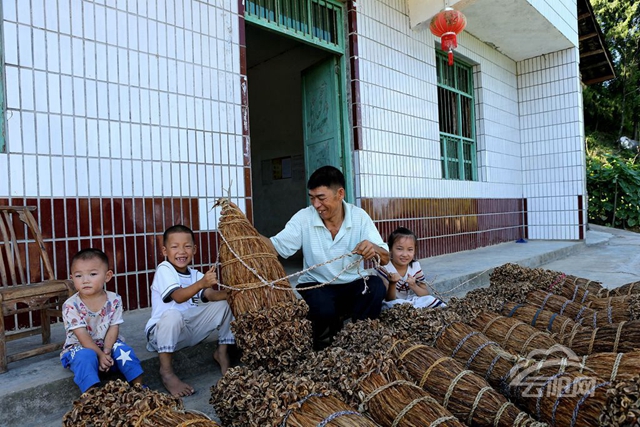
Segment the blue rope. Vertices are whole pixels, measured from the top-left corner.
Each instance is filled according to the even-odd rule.
[[[521,307],[525,305],[523,304],[517,304],[517,305],[513,307],[513,308],[507,316],[508,317],[512,317],[516,310]]]
[[[558,314],[559,313],[553,313],[550,318],[547,328],[548,331],[552,331],[552,325],[555,319]]]
[[[300,403],[299,404],[298,408],[302,406],[309,398],[314,397],[324,397],[324,395],[322,394],[317,393],[313,393],[308,395],[302,399],[296,402],[296,403]],[[280,427],[285,427],[288,419],[294,409],[289,409],[286,413],[280,425]]]
[[[461,348],[467,340],[473,336],[480,334],[480,332],[476,331],[474,331],[470,333],[459,342],[457,346],[454,350],[451,356],[453,358]]]
[[[605,382],[595,386],[583,395],[580,400],[576,405],[574,409],[571,423],[571,427],[574,427],[576,422],[580,406],[582,405],[589,395],[591,395],[597,389],[601,387],[610,385],[610,382]]]
[[[472,355],[468,360],[466,363],[466,369],[468,369],[470,365],[477,356],[481,350],[482,351],[486,346],[494,344],[498,345],[496,342],[492,341],[487,341],[477,348]]]
[[[536,312],[531,323],[531,326],[535,327],[535,325],[537,321],[537,319],[541,311],[543,311],[543,309],[541,306]]]
[[[360,413],[352,410],[342,410],[344,411],[339,411],[332,414],[323,420],[319,423],[318,423],[316,427],[324,427],[329,423],[335,419],[342,416],[352,415],[363,416]]]

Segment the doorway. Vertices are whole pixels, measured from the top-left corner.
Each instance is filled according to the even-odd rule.
[[[254,226],[262,235],[271,236],[282,230],[291,216],[308,204],[306,182],[309,174],[319,166],[326,164],[332,164],[344,170],[344,133],[340,73],[337,67],[339,63],[338,55],[279,33],[267,30],[255,24],[246,23],[247,66],[250,127]]]

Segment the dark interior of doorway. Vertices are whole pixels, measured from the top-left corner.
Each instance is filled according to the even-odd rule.
[[[331,53],[289,37],[247,23],[246,30],[248,86],[254,226],[262,235],[271,236],[280,231],[293,214],[307,206],[304,157],[301,72],[305,69],[329,57]],[[300,266],[299,255],[293,259],[296,265]]]

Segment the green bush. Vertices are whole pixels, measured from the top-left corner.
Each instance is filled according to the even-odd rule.
[[[588,212],[589,220],[593,223],[612,226],[618,228],[637,228],[640,224],[640,167],[635,164],[635,158],[631,159],[622,158],[616,155],[604,153],[597,156],[587,156],[587,189],[589,198],[588,203]]]

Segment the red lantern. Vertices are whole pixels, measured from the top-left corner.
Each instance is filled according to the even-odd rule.
[[[446,8],[433,17],[430,24],[430,31],[436,36],[441,38],[441,49],[448,52],[449,65],[453,66],[453,49],[457,47],[457,34],[463,31],[466,26],[466,18],[461,12],[447,6]]]

